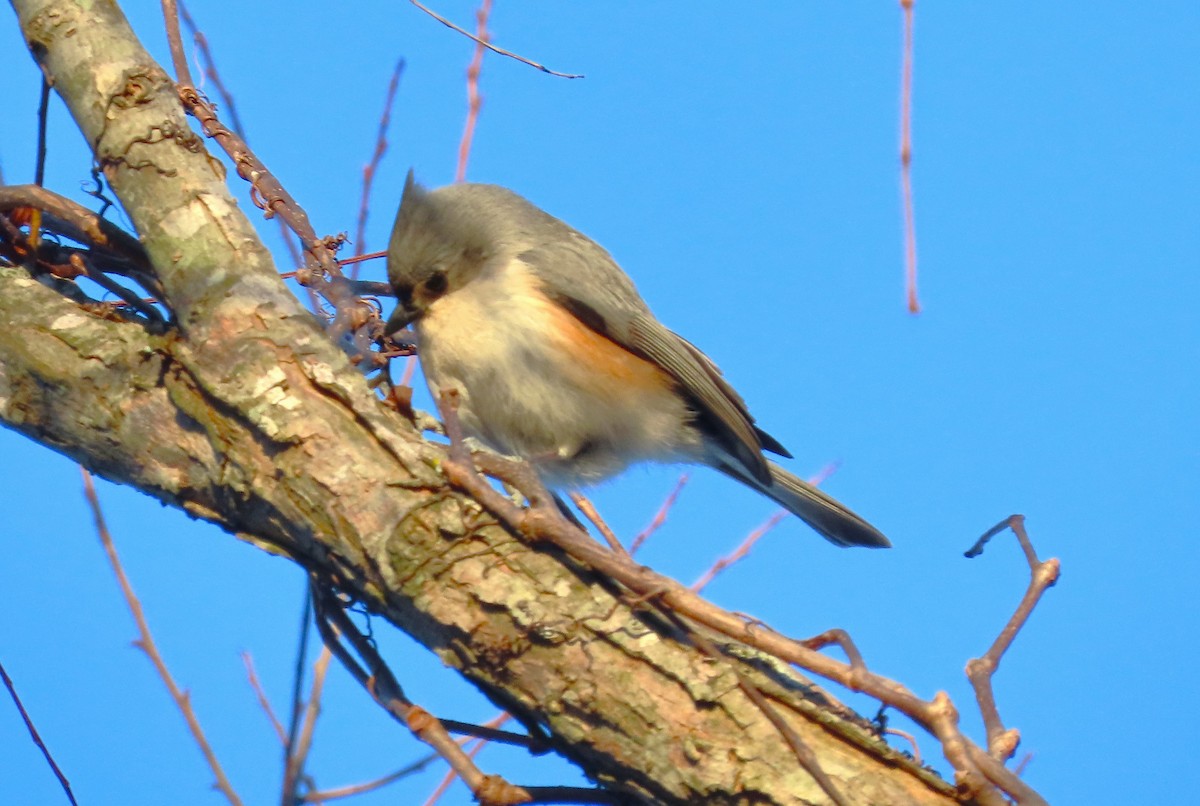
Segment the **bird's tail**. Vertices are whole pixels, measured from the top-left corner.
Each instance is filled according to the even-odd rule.
[[[768,462],[772,483],[767,484],[727,466],[721,466],[721,470],[772,499],[804,521],[829,541],[841,547],[860,546],[874,548],[889,548],[891,542],[875,528],[835,499],[772,462]]]

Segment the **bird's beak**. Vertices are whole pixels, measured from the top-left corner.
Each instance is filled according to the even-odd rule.
[[[385,333],[390,336],[403,329],[420,317],[421,311],[415,309],[401,302],[399,302],[387,321],[386,326]]]

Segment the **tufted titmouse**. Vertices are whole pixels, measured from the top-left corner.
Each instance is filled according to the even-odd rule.
[[[889,547],[883,534],[835,500],[763,457],[763,450],[790,457],[785,448],[755,425],[743,401],[708,357],[656,320],[628,277],[602,247],[507,189],[485,184],[456,184],[427,192],[409,173],[389,245],[387,274],[399,300],[386,328],[390,334],[414,322],[425,378],[435,396],[448,387],[459,390],[459,414],[464,430],[502,453],[522,457],[533,463],[548,484],[570,486],[602,480],[638,461],[685,461],[709,465],[770,497],[838,546]]]

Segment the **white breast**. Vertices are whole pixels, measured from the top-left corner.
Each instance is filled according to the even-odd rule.
[[[690,423],[692,415],[667,374],[590,330],[544,295],[529,267],[515,259],[489,267],[480,277],[433,303],[417,326],[422,365],[432,393],[454,386],[460,390],[459,416],[466,430],[500,452],[532,460],[550,483],[574,484],[595,481],[618,472],[632,462],[642,460],[670,461],[697,456],[701,439]]]

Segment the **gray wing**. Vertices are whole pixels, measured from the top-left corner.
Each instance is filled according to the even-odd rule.
[[[789,457],[783,446],[756,426],[742,399],[724,379],[716,365],[696,347],[666,328],[656,320],[628,277],[602,247],[556,219],[539,224],[562,229],[554,233],[540,232],[532,241],[540,245],[521,252],[520,259],[534,268],[546,291],[589,328],[668,371],[692,401],[698,417],[697,425],[718,443],[745,473],[769,486],[772,476],[761,450],[765,449]]]

